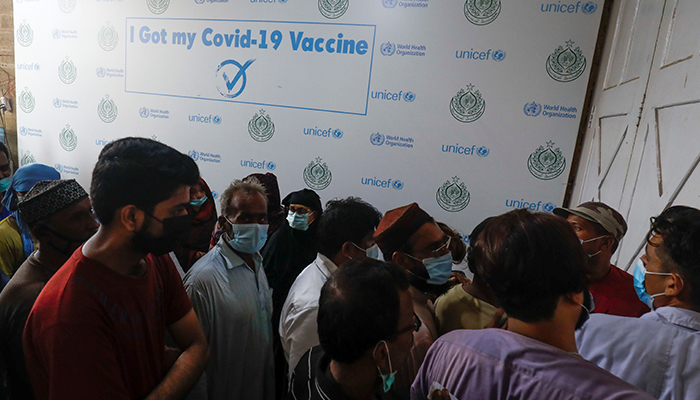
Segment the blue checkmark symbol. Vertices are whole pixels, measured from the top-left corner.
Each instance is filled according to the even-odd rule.
[[[227,90],[226,94],[220,90],[220,93],[226,97],[234,98],[241,94],[244,89],[245,89],[247,81],[246,71],[248,68],[256,59],[249,60],[242,65],[234,60],[230,59],[221,63],[217,69],[217,74],[224,67],[228,65],[234,65],[239,68],[233,79],[229,79],[228,75],[224,71],[222,75]],[[231,92],[240,80],[242,83],[240,89],[232,95]]]

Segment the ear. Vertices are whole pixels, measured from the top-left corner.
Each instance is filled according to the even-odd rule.
[[[602,239],[601,240],[601,249],[606,249],[606,250],[610,249],[611,250],[615,242],[615,239],[611,236],[606,236]]]
[[[684,287],[684,282],[681,276],[676,273],[671,274],[673,275],[668,276],[667,285],[664,293],[666,296],[670,296],[675,297],[679,296],[682,291]]]
[[[218,222],[220,227],[225,230],[227,230],[228,226],[230,225],[226,219],[223,215],[220,215],[218,218]]]
[[[354,259],[358,258],[358,257],[355,250],[356,250],[352,243],[353,242],[347,241],[343,243],[343,244],[340,251],[341,255],[345,257],[350,259]]]
[[[389,364],[388,359],[389,355],[387,352],[387,348],[388,344],[386,345],[380,342],[376,344],[374,348],[371,350],[372,354],[371,355],[374,360],[376,365],[379,367],[382,372],[387,371],[392,372],[389,369]]]
[[[582,305],[585,299],[583,291],[579,293],[571,293],[564,297],[570,301],[578,306]]]
[[[144,212],[133,205],[127,205],[117,210],[115,216],[128,231],[132,231],[134,232],[141,228],[144,222],[146,216]]]
[[[392,254],[391,258],[391,262],[399,266],[403,267],[408,264],[407,263],[407,258],[408,258],[404,253],[397,251]]]

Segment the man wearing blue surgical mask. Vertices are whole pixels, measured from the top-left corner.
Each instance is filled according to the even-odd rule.
[[[218,222],[224,231],[217,244],[188,271],[184,279],[185,288],[192,301],[211,349],[211,357],[206,370],[201,379],[206,381],[206,393],[191,393],[188,399],[248,399],[273,400],[275,396],[271,317],[272,313],[272,294],[262,266],[262,258],[259,252],[267,238],[268,220],[266,191],[256,178],[252,178],[245,181],[235,180],[221,195],[221,215]]]
[[[674,206],[653,218],[644,253],[635,267],[634,278],[635,288],[640,299],[652,307],[652,311],[636,319],[594,314],[576,335],[579,351],[582,356],[659,399],[674,400],[697,398],[700,393],[700,315],[700,240],[700,210],[684,206]]]

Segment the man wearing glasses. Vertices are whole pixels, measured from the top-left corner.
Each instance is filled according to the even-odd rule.
[[[407,362],[400,367],[396,379],[396,392],[403,398],[407,398],[412,383],[429,347],[438,337],[434,313],[428,303],[444,292],[449,288],[448,280],[451,276],[452,264],[452,256],[449,250],[450,237],[442,231],[432,217],[419,207],[416,202],[387,212],[377,228],[374,237],[386,260],[394,263],[403,269],[410,282],[409,292],[413,302],[413,306],[422,326],[414,335],[414,342]]]

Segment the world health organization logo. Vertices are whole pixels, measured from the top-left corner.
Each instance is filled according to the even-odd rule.
[[[34,110],[35,106],[35,101],[34,97],[29,89],[26,86],[21,92],[18,99],[19,107],[26,113],[30,113]]]
[[[319,10],[321,14],[325,17],[329,19],[336,19],[342,16],[347,10],[349,6],[349,0],[319,0],[318,5]]]
[[[501,0],[466,0],[464,8],[464,14],[468,21],[475,25],[479,25],[480,26],[489,24],[497,19],[501,11]]]
[[[75,8],[77,1],[78,0],[58,0],[58,6],[61,11],[65,13],[69,13],[73,11]]]
[[[275,131],[275,126],[270,116],[266,114],[264,109],[261,109],[259,113],[255,113],[248,123],[248,131],[251,138],[258,142],[265,142],[271,139]]]
[[[162,14],[168,9],[170,0],[147,0],[146,3],[149,10],[151,12],[154,14]]]
[[[585,14],[592,14],[597,10],[598,6],[596,3],[592,2],[588,2],[582,6],[582,12]]]
[[[139,115],[143,118],[148,118],[148,117],[150,113],[148,108],[144,106],[139,109]]]
[[[470,194],[464,182],[460,182],[460,177],[454,176],[451,181],[448,180],[437,190],[436,197],[437,204],[446,211],[451,212],[459,212],[468,206],[470,199]]]
[[[376,146],[380,146],[384,144],[385,140],[385,136],[382,134],[378,132],[371,134],[370,136],[370,140],[372,144]]]
[[[554,142],[548,141],[545,146],[539,146],[538,149],[529,156],[527,164],[530,173],[535,177],[542,180],[550,180],[555,178],[562,174],[566,165],[566,161],[561,151],[558,147],[553,150]]]
[[[205,0],[195,0],[195,3],[198,4],[203,4]]]
[[[100,102],[97,108],[98,115],[103,122],[107,123],[111,123],[116,119],[118,112],[117,107],[114,102],[107,94]]]
[[[64,167],[63,169],[63,165],[62,165],[58,163],[54,165],[54,169],[60,173],[63,173]]]
[[[397,5],[398,1],[399,0],[382,0],[382,3],[385,8],[393,8]]]
[[[62,104],[61,100],[58,98],[54,98],[53,103],[54,107],[56,108],[60,108]]]
[[[548,58],[546,64],[546,70],[550,77],[555,80],[561,82],[570,82],[581,76],[586,67],[586,60],[579,46],[572,49],[574,42],[571,40],[566,41],[566,48],[559,46]]]
[[[36,163],[36,160],[30,151],[26,151],[22,157],[21,158],[20,162],[22,166],[34,163]]]
[[[20,127],[19,128],[19,132],[21,136],[25,136],[27,135],[27,131],[26,127],[22,126]]]
[[[311,189],[318,190],[322,190],[326,188],[330,185],[332,179],[332,175],[330,170],[325,162],[322,162],[322,158],[318,157],[315,161],[310,162],[303,172],[303,178],[305,182]]]
[[[58,74],[61,81],[66,84],[70,84],[74,82],[77,76],[77,69],[72,61],[67,56],[61,63],[58,68]]]
[[[96,72],[97,76],[101,78],[105,76],[105,69],[102,67],[98,67],[96,70]]]
[[[101,48],[106,51],[110,51],[117,47],[118,41],[118,34],[114,27],[108,22],[101,28],[98,34],[98,42]]]
[[[246,71],[255,60],[256,59],[248,60],[245,64],[241,65],[237,60],[230,59],[224,61],[217,67],[216,74],[218,84],[216,86],[221,95],[228,98],[234,98],[240,95],[246,87],[247,81]],[[239,90],[233,90],[238,86]],[[223,79],[223,85],[221,82]]]
[[[342,138],[344,133],[343,132],[342,130],[336,128],[336,129],[333,130],[331,134],[333,138],[338,139]]]
[[[482,116],[485,110],[485,102],[479,90],[474,90],[474,85],[470,84],[466,86],[466,92],[464,89],[460,89],[450,102],[450,111],[454,118],[461,122],[467,123],[476,121],[478,119]]]
[[[57,28],[52,31],[52,37],[55,39],[60,39],[61,35],[61,31]]]
[[[540,115],[542,111],[542,107],[541,104],[537,103],[533,101],[534,102],[526,103],[524,107],[524,111],[525,115],[532,117],[536,117]]]
[[[73,130],[71,129],[68,123],[63,129],[59,135],[59,143],[63,149],[69,152],[73,151],[77,146],[77,137]]]
[[[197,161],[199,158],[199,152],[195,150],[191,150],[188,152],[188,156],[190,157],[195,161]]]
[[[501,50],[497,50],[493,53],[492,58],[493,60],[499,62],[505,59],[506,55],[505,51]]]
[[[26,47],[30,46],[32,44],[34,36],[33,31],[30,25],[24,20],[20,24],[16,32],[17,41],[21,46]]]
[[[396,49],[396,45],[390,42],[386,42],[382,44],[381,43],[380,50],[382,55],[387,56],[391,56],[395,53]]]

